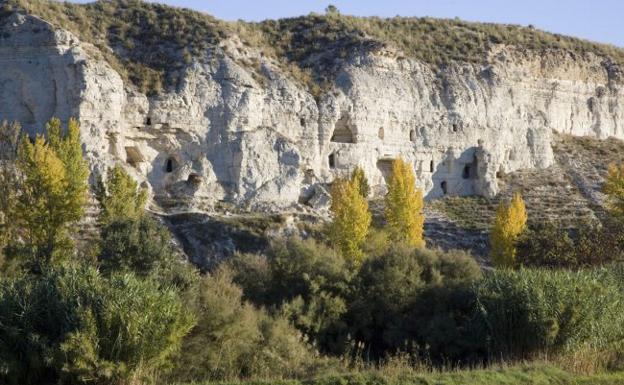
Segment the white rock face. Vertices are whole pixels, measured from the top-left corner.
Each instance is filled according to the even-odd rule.
[[[13,15],[0,29],[0,120],[19,120],[29,133],[39,132],[52,115],[66,120],[73,116],[81,120],[85,150],[95,171],[101,172],[114,162],[122,162],[131,173],[149,187],[158,203],[208,210],[223,200],[245,208],[275,210],[307,205],[319,210],[328,205],[327,192],[322,186],[359,165],[364,169],[375,194],[383,194],[392,159],[400,157],[412,164],[427,199],[445,195],[497,194],[497,175],[525,168],[546,168],[552,164],[551,134],[553,130],[576,135],[624,138],[624,98],[620,69],[591,54],[580,57],[558,51],[536,56],[500,46],[491,52],[485,65],[457,63],[437,73],[428,66],[388,50],[353,57],[343,63],[332,89],[317,102],[305,89],[258,53],[265,81],[259,83],[250,70],[239,65],[233,58],[256,53],[242,52],[234,40],[204,58],[197,58],[186,70],[183,82],[176,91],[149,98],[133,89],[88,46],[66,31],[56,30],[36,17]]]

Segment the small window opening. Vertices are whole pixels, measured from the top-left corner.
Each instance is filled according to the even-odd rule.
[[[458,124],[456,123],[455,122],[452,126],[453,132],[457,132],[458,130]]]
[[[434,162],[432,159],[430,162],[430,172],[433,173],[434,171]]]
[[[499,170],[499,171],[496,172],[496,178],[501,179],[503,176],[503,172]]]
[[[385,135],[384,134],[384,129],[382,126],[380,129],[379,127],[378,135],[379,139],[382,139],[383,140]]]
[[[415,130],[411,130],[410,133],[410,140],[411,142],[415,142],[416,140],[416,132]]]
[[[165,170],[168,174],[169,173],[173,172],[174,165],[174,161],[172,158],[168,158],[166,161]]]
[[[442,181],[441,184],[441,188],[444,195],[448,194],[447,193],[447,183],[446,181]]]
[[[333,169],[334,167],[335,169],[335,154],[330,154],[328,158],[329,167]]]
[[[304,118],[300,118],[300,124],[302,127],[306,127],[306,123]]]
[[[469,179],[470,177],[471,168],[470,165],[465,165],[463,169],[462,176],[463,179]]]
[[[149,126],[152,124],[151,117],[147,117],[145,123],[148,127]]]

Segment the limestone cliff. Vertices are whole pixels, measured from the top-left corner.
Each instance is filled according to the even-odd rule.
[[[179,84],[151,97],[141,92],[116,72],[103,57],[101,50],[35,16],[15,13],[3,18],[0,27],[0,120],[18,120],[29,133],[35,134],[52,115],[65,120],[76,116],[82,123],[84,146],[94,171],[101,172],[114,162],[120,162],[150,189],[157,203],[165,207],[208,210],[224,202],[251,209],[324,208],[327,201],[325,185],[359,165],[364,169],[376,195],[383,194],[391,160],[400,157],[412,163],[420,185],[429,199],[447,195],[497,195],[499,176],[521,169],[548,168],[554,161],[551,143],[553,131],[583,136],[624,138],[624,93],[621,69],[607,58],[590,52],[580,54],[562,50],[545,50],[539,54],[503,44],[492,45],[481,63],[456,61],[437,69],[386,44],[359,51],[333,61],[333,81],[318,98],[263,52],[248,47],[234,34],[201,55],[195,55],[181,68]],[[243,62],[256,62],[252,69]]]

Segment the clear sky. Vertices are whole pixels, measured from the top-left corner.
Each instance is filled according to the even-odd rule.
[[[162,3],[196,9],[226,20],[240,19],[257,21],[269,18],[276,18],[294,16],[323,11],[328,4],[333,4],[343,13],[352,15],[389,17],[398,15],[403,16],[428,16],[446,18],[453,18],[457,16],[464,20],[473,21],[507,23],[525,25],[532,24],[539,29],[574,36],[624,47],[624,0],[161,0]],[[78,2],[89,2],[84,0],[74,0]]]

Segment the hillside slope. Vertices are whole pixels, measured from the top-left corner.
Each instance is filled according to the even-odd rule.
[[[258,23],[226,22],[192,11],[132,0],[100,1],[84,5],[37,0],[7,0],[0,13],[0,119],[20,121],[28,133],[37,133],[51,116],[80,118],[85,149],[94,173],[103,173],[112,163],[121,163],[152,192],[154,208],[168,213],[219,210],[224,206],[242,210],[280,212],[291,210],[321,214],[327,209],[327,185],[336,177],[349,173],[356,165],[363,168],[373,188],[373,198],[383,195],[390,162],[400,156],[412,164],[427,198],[480,195],[489,199],[506,190],[503,177],[520,170],[549,170],[560,162],[553,150],[553,132],[578,136],[624,138],[624,97],[622,74],[624,50],[522,27],[425,18],[357,18],[334,13]],[[530,180],[532,171],[522,171]]]

